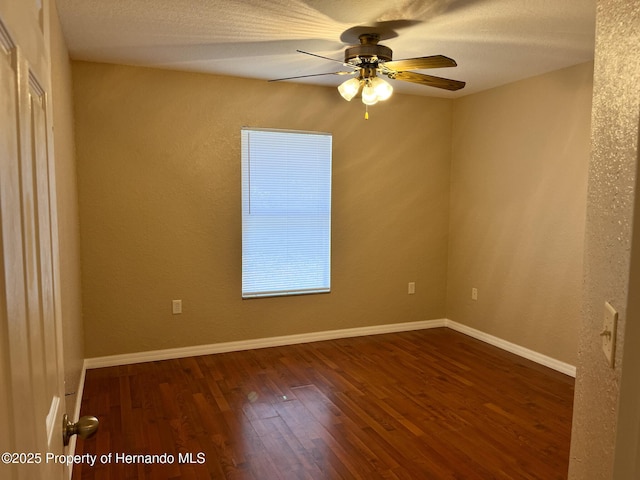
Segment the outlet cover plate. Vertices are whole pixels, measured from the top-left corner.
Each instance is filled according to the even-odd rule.
[[[172,314],[176,315],[177,314],[182,314],[182,300],[172,300]]]

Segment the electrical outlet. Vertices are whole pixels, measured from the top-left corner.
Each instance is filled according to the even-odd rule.
[[[605,302],[604,313],[603,329],[600,334],[602,338],[602,348],[610,367],[614,368],[616,336],[618,313],[609,302]]]
[[[474,287],[474,288],[471,289],[471,299],[475,301],[477,301],[478,297],[478,289]]]
[[[408,285],[408,294],[415,294],[415,282],[409,282]]]
[[[172,300],[172,312],[174,315],[177,314],[182,314],[182,300],[178,300]]]

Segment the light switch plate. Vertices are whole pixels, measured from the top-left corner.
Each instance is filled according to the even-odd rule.
[[[601,333],[602,341],[602,348],[610,367],[614,368],[616,336],[618,313],[609,302],[605,302],[603,329]]]

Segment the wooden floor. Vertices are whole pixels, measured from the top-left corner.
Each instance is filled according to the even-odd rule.
[[[568,466],[574,383],[573,379],[448,329],[431,329],[246,351],[91,370],[87,373],[81,414],[96,415],[100,421],[100,432],[92,439],[77,441],[76,454],[98,454],[96,465],[75,464],[73,479],[245,479],[266,480],[289,479],[542,479],[565,479]]]

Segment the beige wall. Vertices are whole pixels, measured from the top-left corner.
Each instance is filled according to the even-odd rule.
[[[447,312],[448,318],[564,362],[576,364],[582,282],[582,262],[587,170],[590,150],[589,135],[593,67],[590,62],[455,100],[454,108],[453,146],[451,188],[451,217]],[[478,288],[478,301],[471,300],[471,290]]]
[[[632,236],[633,229],[637,234],[640,215],[638,208],[637,177],[639,155],[640,91],[640,3],[623,0],[598,0],[597,5],[592,130],[592,159],[590,164],[585,243],[585,289],[582,326],[580,336],[569,478],[577,480],[629,480],[639,478],[640,469],[638,445],[640,432],[640,381],[637,352],[640,348],[638,291],[631,290],[638,285],[640,246],[639,239]],[[602,353],[600,335],[605,301],[610,302],[619,313],[615,367],[610,369]]]
[[[67,48],[61,32],[54,2],[51,9],[52,101],[53,110],[55,171],[57,187],[57,209],[59,230],[61,297],[61,307],[63,326],[64,359],[65,367],[65,388],[67,413],[73,415],[84,357],[84,342],[81,299],[79,226],[74,145],[71,68]]]
[[[83,300],[87,357],[385,324],[443,318],[445,314],[452,100],[396,95],[389,104],[372,106],[368,122],[363,119],[364,107],[360,102],[345,103],[334,89],[130,67],[74,62],[73,71],[81,228]],[[240,190],[240,128],[246,126],[325,131],[333,133],[333,194],[332,293],[324,295],[242,300],[240,292],[241,256]],[[171,315],[171,299],[183,299],[183,315]],[[416,281],[416,295],[407,295],[407,282]]]

